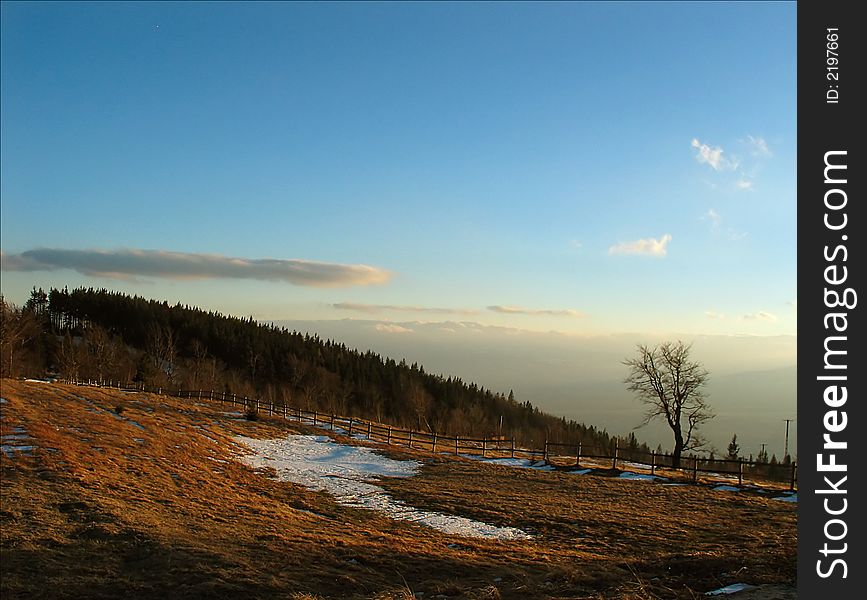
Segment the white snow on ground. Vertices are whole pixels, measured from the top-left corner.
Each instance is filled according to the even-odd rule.
[[[482,461],[489,463],[512,467],[525,468],[544,471],[552,471],[556,468],[540,460],[536,461],[528,459],[512,458],[484,458],[480,455],[464,454],[459,455],[464,458]]]
[[[798,493],[791,493],[784,496],[775,497],[771,499],[782,501],[789,502],[798,502]]]
[[[713,490],[720,491],[726,491],[739,492],[740,490],[741,489],[733,486],[725,485],[718,485],[713,488]]]
[[[587,468],[585,469],[579,469],[568,471],[569,473],[573,474],[582,475],[590,473],[594,470]]]
[[[7,399],[0,397],[0,404],[6,404],[8,402]]]
[[[643,474],[628,472],[622,472],[619,476],[620,479],[638,481],[648,481],[661,480],[663,481],[668,480],[666,478],[654,475],[647,474]]]
[[[714,590],[707,592],[705,595],[709,596],[726,595],[754,588],[754,586],[748,584],[740,583],[736,583],[738,584],[733,584]]]
[[[36,447],[32,445],[18,445],[18,443],[24,440],[32,440],[33,438],[29,436],[26,430],[23,426],[17,426],[12,429],[12,433],[0,436],[0,451],[10,459],[15,457],[15,453],[19,452],[28,456]]]
[[[393,519],[416,522],[450,534],[472,537],[507,539],[529,539],[529,535],[517,528],[499,527],[462,517],[417,509],[393,498],[381,488],[367,482],[379,477],[406,477],[414,475],[422,465],[415,461],[392,460],[368,448],[338,444],[326,436],[290,435],[283,439],[262,440],[238,436],[232,439],[254,452],[240,457],[243,462],[252,468],[274,468],[279,480],[299,484],[313,490],[329,492],[341,505],[382,511]]]
[[[622,461],[618,460],[618,465],[623,466],[634,469],[645,469],[651,466],[647,464],[637,463],[626,461]]]
[[[24,454],[28,454],[33,451],[37,447],[33,446],[28,446],[6,445],[0,444],[0,449],[9,459],[14,458],[16,452],[20,452]]]

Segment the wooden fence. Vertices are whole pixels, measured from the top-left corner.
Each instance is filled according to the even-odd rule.
[[[124,383],[112,381],[84,381],[62,380],[69,384],[113,388],[128,391],[136,391],[189,399],[216,401],[259,413],[273,415],[368,440],[434,452],[461,454],[486,458],[524,458],[560,466],[607,468],[614,470],[623,467],[647,470],[653,475],[662,470],[679,472],[697,483],[700,474],[707,474],[712,479],[730,480],[741,485],[746,481],[786,482],[790,491],[797,490],[797,463],[761,463],[754,461],[703,458],[691,455],[681,457],[681,465],[674,468],[670,454],[652,452],[648,453],[628,448],[622,448],[615,442],[611,448],[545,441],[542,449],[517,447],[514,438],[485,437],[475,438],[442,435],[435,432],[425,432],[386,425],[363,419],[307,410],[225,392],[171,389],[159,387],[149,388],[140,383]]]

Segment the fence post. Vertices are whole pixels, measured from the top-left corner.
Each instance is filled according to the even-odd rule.
[[[298,407],[296,407],[296,419],[300,424],[302,420],[302,419],[300,406]]]
[[[372,423],[368,422],[367,427],[367,439],[370,440],[371,438],[371,424]]]
[[[455,438],[455,455],[457,456],[459,453],[459,439],[456,433]]]
[[[317,424],[317,411],[314,410],[313,413],[313,425],[316,426]]]
[[[548,440],[546,437],[544,444],[543,457],[543,461],[546,462],[548,461]]]
[[[694,455],[693,460],[693,469],[692,476],[693,482],[697,482],[697,467],[698,457]]]
[[[482,443],[483,441],[482,452],[482,458],[486,458],[487,446],[487,442],[486,438],[483,438]]]
[[[391,440],[392,430],[391,426],[389,426],[387,432],[387,444],[391,445]]]
[[[334,428],[334,414],[332,413],[330,417],[330,428],[333,432]]]
[[[739,458],[738,461],[738,479],[739,485],[743,485],[743,458]]]
[[[618,467],[616,467],[618,456],[619,448],[617,440],[616,442],[615,440],[614,449],[613,464],[612,469],[616,469]]]
[[[236,402],[236,394],[234,393],[232,393],[232,403],[233,407],[235,406]]]
[[[432,453],[436,453],[437,438],[437,434],[435,431],[433,435],[432,448]]]
[[[514,458],[515,450],[515,442],[514,437],[510,440],[511,444],[511,458]]]
[[[796,479],[796,475],[797,465],[796,461],[793,461],[792,464],[790,484],[789,490],[794,492]]]
[[[409,448],[412,448],[413,436],[413,432],[411,429],[409,432]]]
[[[576,448],[576,467],[580,467],[580,462],[582,451],[582,444],[580,441]]]
[[[353,420],[354,419],[350,418],[348,424],[348,435],[351,436],[352,434],[352,430]]]
[[[656,453],[652,451],[651,456],[651,475],[655,475],[656,461]]]

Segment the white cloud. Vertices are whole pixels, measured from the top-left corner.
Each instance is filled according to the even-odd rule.
[[[720,147],[712,147],[706,144],[701,143],[696,137],[691,141],[691,146],[697,150],[696,159],[700,163],[707,164],[712,167],[715,171],[732,170],[738,167],[738,163],[736,160],[730,160],[724,156],[724,150]]]
[[[710,208],[707,212],[702,218],[702,220],[706,220],[710,222],[712,230],[716,230],[720,227],[722,219],[721,215],[714,210],[716,209]]]
[[[13,255],[2,254],[2,269],[14,271],[51,271],[67,269],[89,276],[122,279],[145,277],[173,279],[248,279],[285,282],[301,286],[324,287],[344,287],[387,283],[393,274],[383,269],[362,264],[345,264],[296,259],[254,259],[229,257],[213,254],[200,254],[153,250],[124,249],[112,250],[76,250],[40,248]]]
[[[374,304],[347,302],[341,302],[330,305],[334,308],[340,310],[348,310],[373,314],[389,311],[406,312],[419,312],[441,314],[453,314],[472,315],[481,314],[479,310],[463,308],[454,308],[432,307],[413,305],[400,305]]]
[[[773,155],[765,139],[759,136],[755,137],[751,135],[747,135],[747,142],[753,149],[754,156],[769,157]]]
[[[759,312],[742,315],[742,319],[747,320],[762,320],[766,321],[773,322],[777,321],[777,317],[774,315],[765,311],[757,311]]]
[[[650,238],[633,241],[619,243],[609,248],[609,254],[613,254],[646,255],[662,257],[666,256],[667,252],[667,246],[672,239],[671,235],[666,233],[661,238],[657,239]]]
[[[506,314],[511,314],[556,316],[577,317],[582,317],[583,313],[573,309],[533,309],[515,306],[493,305],[486,308],[491,311]]]
[[[391,333],[400,334],[413,333],[415,330],[395,324],[383,323],[378,323],[375,327],[376,331],[384,333]]]
[[[716,311],[706,311],[705,314],[708,318],[713,319],[721,320],[725,320],[725,315],[721,313],[717,313]]]
[[[750,190],[754,188],[754,182],[749,179],[743,178],[738,180],[735,184],[736,188],[740,190]]]

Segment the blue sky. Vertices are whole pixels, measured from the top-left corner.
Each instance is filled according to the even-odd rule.
[[[796,8],[794,3],[31,3],[3,2],[0,126],[2,294],[20,304],[33,286],[99,286],[285,324],[424,364],[428,371],[459,375],[551,410],[625,435],[640,419],[642,408],[624,389],[621,360],[638,344],[683,337],[712,374],[711,402],[719,414],[707,431],[719,449],[737,432],[747,452],[767,442],[781,455],[784,419],[795,416],[796,308]],[[643,440],[671,443],[664,428],[644,430]]]
[[[794,3],[306,4],[2,3],[2,207],[3,293],[19,303],[35,285],[97,284],[267,319],[459,319],[526,329],[587,333],[643,331],[770,335],[795,333],[795,58]],[[259,263],[248,263],[244,276],[221,270],[220,258],[302,260],[285,267],[317,270],[325,262],[338,271],[328,282],[261,273]],[[356,265],[373,266],[372,277],[341,278]],[[109,253],[117,270],[108,273],[91,265]],[[52,256],[26,253],[47,248]],[[204,259],[211,270],[196,272]]]

